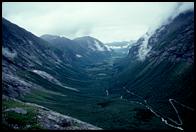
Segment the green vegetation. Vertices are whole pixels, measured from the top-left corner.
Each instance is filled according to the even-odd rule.
[[[14,126],[17,129],[41,129],[41,127],[38,122],[37,117],[37,109],[31,106],[23,104],[23,103],[12,100],[3,100],[2,102],[3,110],[2,114],[3,122],[3,128],[6,129],[13,129]],[[6,109],[13,108],[17,108],[15,107],[21,108],[27,111],[27,113],[25,114],[17,113],[13,111],[5,111]]]

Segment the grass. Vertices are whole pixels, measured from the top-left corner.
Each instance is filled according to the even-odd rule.
[[[31,106],[23,104],[23,103],[12,100],[4,100],[2,101],[2,105],[3,113],[2,111],[3,123],[3,128],[6,129],[13,129],[13,126],[17,126],[18,128],[16,129],[41,129],[41,127],[38,122],[37,119],[37,109]],[[11,111],[6,111],[6,112],[3,110],[10,108],[15,108],[17,107],[22,108],[27,111],[27,114],[23,114],[25,115]],[[28,126],[30,127],[27,127]]]
[[[118,98],[94,97],[87,96],[69,95],[65,97],[61,97],[53,94],[52,98],[42,98],[42,100],[40,100],[35,96],[43,96],[41,95],[34,94],[30,95],[26,95],[24,99],[24,100],[36,103],[63,114],[71,116],[83,121],[87,122],[104,129],[134,129],[138,128],[143,129],[150,129],[152,124],[154,124],[155,121],[156,127],[154,128],[167,129],[169,128],[158,118],[154,116],[148,121],[140,121],[136,118],[133,117],[135,117],[137,113],[136,108],[141,109],[146,109],[144,106],[136,103],[132,103],[125,100],[122,100]],[[145,127],[142,127],[141,123],[145,124]]]

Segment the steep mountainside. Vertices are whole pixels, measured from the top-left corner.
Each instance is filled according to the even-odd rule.
[[[13,97],[17,97],[21,94],[24,94],[30,90],[30,89],[35,88],[39,89],[40,85],[45,88],[46,87],[41,81],[47,80],[54,85],[60,86],[65,88],[63,89],[72,90],[68,87],[70,86],[69,81],[71,81],[65,77],[78,78],[83,77],[83,79],[88,78],[80,68],[72,65],[70,56],[58,55],[62,52],[57,48],[52,47],[49,43],[37,37],[25,30],[11,23],[4,19],[3,20],[3,48],[2,46],[3,58],[2,64],[3,72],[3,93]],[[36,79],[40,78],[41,76],[40,84],[36,87],[37,82]],[[51,85],[49,83],[47,89],[51,89]],[[64,71],[64,75],[62,75],[62,71]],[[66,87],[65,84],[62,83],[66,83]]]
[[[180,127],[188,129],[192,129],[191,122],[191,115],[193,111],[194,105],[193,101],[194,91],[194,73],[193,75],[194,67],[194,11],[187,11],[179,15],[173,20],[157,29],[152,35],[148,33],[141,38],[133,45],[129,51],[128,57],[120,61],[115,65],[116,73],[116,83],[111,87],[109,91],[114,94],[121,94],[125,98],[132,100],[137,100],[142,102],[147,105],[151,108],[169,124],[174,127]]]

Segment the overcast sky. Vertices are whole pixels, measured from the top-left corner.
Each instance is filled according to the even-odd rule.
[[[117,2],[112,3],[90,2],[73,2],[56,3],[26,2],[7,2],[3,2],[2,13],[3,17],[20,26],[38,36],[45,34],[61,35],[71,39],[78,37],[85,36],[92,36],[98,39],[103,42],[121,41],[128,40],[136,40],[144,34],[152,26],[157,24],[161,22],[171,14],[179,3],[170,2],[166,3],[156,2],[158,3],[142,2],[130,2],[126,3],[126,2],[121,3]],[[185,3],[188,4],[193,6],[193,3]]]

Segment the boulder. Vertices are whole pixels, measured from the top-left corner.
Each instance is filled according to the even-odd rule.
[[[17,107],[15,108],[10,108],[5,110],[5,112],[11,112],[9,111],[14,112],[20,114],[27,114],[27,111],[26,110],[22,108]]]

